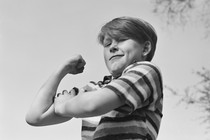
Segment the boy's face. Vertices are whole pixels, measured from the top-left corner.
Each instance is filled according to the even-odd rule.
[[[109,71],[112,75],[112,76],[116,77],[120,76],[125,68],[131,64],[138,61],[143,61],[143,44],[141,44],[132,39],[126,39],[117,41],[108,37],[105,37],[103,44],[104,48],[104,57],[106,65]]]

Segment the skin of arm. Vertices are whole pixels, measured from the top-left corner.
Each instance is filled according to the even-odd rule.
[[[123,105],[125,103],[119,98],[120,97],[111,90],[105,88],[99,90],[83,93],[73,97],[68,97],[72,95],[65,93],[55,99],[55,111],[58,115],[66,117],[73,117],[80,118],[97,116],[102,115],[106,113]]]
[[[39,90],[37,95],[34,100],[26,115],[25,119],[28,124],[35,126],[42,126],[56,124],[64,122],[69,120],[73,117],[66,117],[58,115],[55,112],[55,105],[53,101],[54,96],[56,95],[57,89],[62,79],[68,74],[78,74],[83,72],[85,64],[86,64],[84,60],[81,56],[82,55],[75,55],[75,56],[71,58],[58,68],[50,77]]]

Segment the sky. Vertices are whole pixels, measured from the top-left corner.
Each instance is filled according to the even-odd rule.
[[[81,54],[87,63],[83,73],[75,76],[69,75],[64,78],[57,91],[68,90],[75,86],[80,88],[90,81],[98,81],[102,79],[104,75],[109,74],[105,66],[103,59],[102,47],[97,43],[97,35],[101,27],[107,22],[116,17],[125,16],[139,17],[151,23],[157,31],[158,37],[157,50],[153,62],[159,66],[162,72],[164,85],[168,85],[178,91],[182,94],[185,87],[195,84],[198,80],[194,72],[204,66],[210,69],[210,46],[210,38],[204,38],[202,25],[190,25],[184,28],[169,28],[163,24],[163,20],[152,12],[154,6],[151,1],[145,0],[105,0],[107,1],[93,0],[86,1],[84,0],[38,0],[34,1],[30,0],[0,0],[0,101],[0,139],[3,140],[29,140],[58,140],[80,140],[81,119],[74,119],[65,123],[57,125],[42,127],[33,127],[28,125],[25,121],[25,115],[38,91],[41,86],[55,69],[63,62],[74,54]],[[168,90],[164,90],[164,100],[163,117],[159,134],[158,140],[189,140],[208,140],[210,134],[206,132],[206,125],[201,123],[201,117],[203,113],[197,106],[188,107],[184,104],[177,104],[180,98],[171,94]]]

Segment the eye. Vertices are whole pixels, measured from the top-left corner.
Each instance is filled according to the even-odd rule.
[[[105,40],[103,44],[104,47],[109,47],[112,43],[112,41],[110,40]]]
[[[109,47],[111,44],[111,42],[107,43],[106,44],[105,42],[104,47]]]

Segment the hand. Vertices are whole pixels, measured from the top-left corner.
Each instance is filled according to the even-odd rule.
[[[54,101],[55,108],[55,112],[56,114],[60,114],[61,110],[63,110],[64,106],[65,108],[65,104],[68,100],[68,102],[72,100],[71,99],[75,97],[78,93],[78,89],[77,88],[73,88],[69,93],[67,90],[63,90],[62,93],[58,93],[55,98]]]
[[[83,72],[85,64],[86,64],[85,60],[83,59],[81,55],[76,55],[72,57],[64,63],[62,67],[62,71],[64,74],[65,75],[69,73],[70,74],[78,74]]]
[[[54,99],[55,104],[63,103],[64,102],[71,99],[71,98],[75,97],[78,93],[78,89],[76,88],[72,88],[72,90],[68,92],[67,90],[63,90],[62,93],[58,93],[55,97],[55,101]]]

